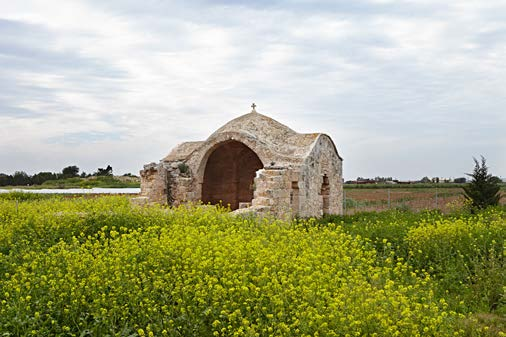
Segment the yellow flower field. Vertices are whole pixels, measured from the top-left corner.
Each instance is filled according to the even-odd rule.
[[[220,207],[182,207],[175,209],[159,207],[134,207],[123,197],[103,197],[94,199],[56,199],[24,201],[0,200],[0,336],[453,336],[465,334],[457,323],[464,318],[438,293],[436,273],[416,267],[398,253],[402,250],[388,239],[376,241],[351,231],[345,223],[323,225],[312,220],[289,223],[275,220],[233,217]],[[405,251],[410,252],[410,258],[421,264],[425,256],[422,252],[428,244],[415,238],[425,236],[414,228],[406,230]],[[504,234],[504,212],[497,215],[499,232],[493,234],[498,238]],[[489,250],[504,243],[497,242]]]

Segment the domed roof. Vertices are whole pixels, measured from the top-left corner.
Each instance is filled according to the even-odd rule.
[[[217,134],[227,132],[246,132],[257,136],[263,139],[276,135],[292,136],[297,133],[295,131],[271,118],[261,114],[253,110],[252,112],[238,117],[228,122],[213,133],[209,138],[211,138]]]
[[[238,117],[230,121],[221,127],[208,137],[206,141],[192,142],[188,142],[180,144],[169,153],[163,160],[167,162],[171,161],[184,160],[205,148],[207,144],[212,144],[219,139],[232,137],[246,138],[268,149],[271,154],[278,158],[277,162],[288,164],[291,163],[301,163],[309,154],[321,133],[316,133],[302,134],[297,132],[269,117],[257,112],[254,108],[250,113]]]
[[[298,133],[288,127],[269,117],[259,113],[254,110],[253,111],[232,120],[225,124],[211,135],[208,140],[221,134],[231,132],[244,134],[254,138],[258,141],[264,143],[274,151],[285,156],[301,157],[305,157],[309,151],[313,143],[320,133],[302,134]]]

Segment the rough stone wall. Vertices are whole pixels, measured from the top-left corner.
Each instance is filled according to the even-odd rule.
[[[299,187],[300,191],[299,198],[300,206],[299,217],[321,216],[324,212],[324,197],[328,198],[328,214],[342,214],[343,211],[342,206],[343,190],[342,179],[342,161],[337,155],[333,144],[328,136],[321,135],[300,170],[300,176]],[[328,180],[327,190],[323,189],[325,176]]]
[[[141,191],[140,195],[148,198],[149,202],[154,202],[163,204],[178,205],[186,201],[196,201],[194,193],[192,189],[192,184],[193,180],[188,171],[181,172],[181,164],[185,164],[179,161],[173,162],[163,162],[158,164],[152,163],[144,166],[144,169],[140,171],[141,181]]]
[[[172,192],[172,205],[177,206],[183,203],[188,202],[196,202],[199,200],[194,197],[194,193],[191,188],[193,180],[192,178],[178,176],[174,178],[174,182]]]
[[[147,196],[150,202],[156,202],[164,204],[168,203],[167,202],[167,181],[166,170],[159,164],[151,163],[144,166],[144,169],[140,171],[141,181],[141,196]]]
[[[192,192],[192,183],[194,179],[191,176],[191,171],[184,161],[174,161],[170,162],[165,162],[161,164],[166,173],[167,189],[167,200],[170,205],[177,206],[187,201],[195,201]]]
[[[278,167],[269,167],[258,171],[254,181],[255,181],[255,185],[254,198],[252,202],[252,207],[261,208],[269,212],[273,215],[279,218],[288,218],[292,216],[291,199],[290,195],[291,177],[291,170],[286,168]]]
[[[300,166],[299,168],[291,170],[289,177],[289,192],[290,198],[291,212],[292,216],[300,215],[301,203],[301,194],[303,190],[301,190],[300,175]]]

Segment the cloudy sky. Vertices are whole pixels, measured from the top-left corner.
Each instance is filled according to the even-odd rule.
[[[181,141],[202,140],[227,121],[250,111],[251,102],[257,103],[257,110],[301,132],[325,132],[333,138],[344,161],[344,178],[391,176],[402,179],[418,179],[424,176],[459,177],[473,169],[473,157],[485,156],[492,173],[506,178],[506,2],[501,0],[420,0],[400,1],[378,0],[211,1],[111,0],[0,0],[0,172],[10,173],[21,169],[31,174],[41,171],[60,171],[64,166],[76,164],[87,173],[110,164],[116,174],[137,173],[145,163],[159,160]]]

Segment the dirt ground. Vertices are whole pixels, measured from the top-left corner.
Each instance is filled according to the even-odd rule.
[[[419,211],[427,209],[439,209],[444,212],[450,212],[462,206],[465,200],[462,188],[419,188],[371,189],[360,188],[356,189],[344,189],[346,200],[346,214],[352,214],[359,211],[378,211],[390,209],[407,209],[415,211]],[[506,204],[506,191],[502,190],[502,195],[501,204]]]

